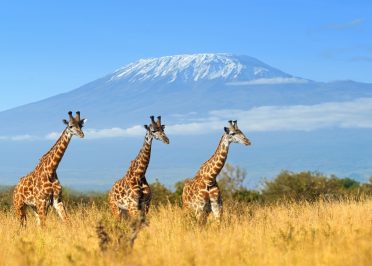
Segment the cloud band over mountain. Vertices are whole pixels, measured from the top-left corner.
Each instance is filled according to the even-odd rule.
[[[171,135],[207,134],[211,131],[221,130],[226,125],[226,121],[233,119],[238,120],[239,127],[248,131],[308,131],[331,127],[348,128],[372,128],[372,98],[363,98],[345,102],[332,102],[313,105],[275,106],[263,106],[254,108],[247,110],[221,110],[209,112],[206,117],[197,119],[191,117],[188,122],[172,124],[166,127],[167,133]],[[143,131],[141,126],[136,126],[125,129],[117,129],[119,128],[96,130],[88,130],[87,133],[88,138],[95,138],[124,136],[143,135]]]
[[[372,128],[372,98],[362,98],[351,101],[341,102],[333,102],[311,105],[275,106],[262,106],[253,108],[246,110],[237,110],[231,109],[210,111],[207,115],[197,118],[197,114],[193,113],[183,116],[178,115],[175,117],[182,117],[181,121],[166,126],[166,130],[169,135],[190,135],[207,134],[213,131],[220,131],[226,125],[226,121],[233,119],[238,121],[239,127],[249,132],[292,131],[309,131],[327,128]],[[86,139],[92,139],[141,136],[145,133],[142,125],[136,125],[126,128],[120,128],[119,124],[118,127],[99,129],[86,128]],[[0,140],[22,141],[40,139],[55,139],[59,137],[60,132],[52,132],[44,136],[32,136],[28,134],[13,136],[0,136]]]

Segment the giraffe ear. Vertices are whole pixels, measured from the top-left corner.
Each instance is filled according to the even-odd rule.
[[[62,120],[64,124],[68,125],[70,123],[65,119]]]
[[[146,130],[150,130],[149,129],[148,125],[144,125],[144,127]]]
[[[87,121],[87,119],[83,118],[85,119],[80,120],[79,125],[80,123],[80,127],[83,127]]]
[[[224,127],[224,130],[228,135],[230,131],[229,129],[230,128]]]

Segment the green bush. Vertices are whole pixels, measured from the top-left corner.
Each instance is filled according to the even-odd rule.
[[[253,190],[249,190],[245,188],[241,188],[233,193],[232,195],[232,199],[230,199],[234,201],[245,202],[262,202],[263,200],[261,193],[257,191]]]
[[[248,203],[253,202],[260,203],[277,202],[289,200],[294,201],[300,201],[304,200],[311,202],[321,199],[325,199],[329,200],[349,198],[360,199],[367,197],[372,197],[372,176],[367,183],[361,183],[350,178],[339,178],[333,175],[327,176],[318,172],[312,172],[308,171],[295,173],[296,172],[283,171],[273,179],[264,181],[263,187],[261,191],[247,189],[243,184],[246,177],[246,171],[238,166],[233,166],[227,163],[218,178],[218,182],[222,195],[224,203],[244,202]],[[63,202],[68,209],[74,208],[80,206],[87,206],[94,205],[99,208],[107,208],[107,192],[80,192],[67,188],[63,188]],[[181,205],[182,201],[182,193],[185,180],[179,181],[175,184],[174,191],[168,188],[157,179],[150,185],[152,192],[152,205],[157,206],[161,204],[176,204]],[[12,204],[12,195],[14,187],[0,187],[0,211],[10,211]]]
[[[15,187],[12,187],[0,186],[0,211],[8,211],[11,209],[12,203],[12,196],[14,188]]]
[[[175,192],[173,192],[167,188],[162,184],[160,182],[157,178],[154,183],[150,184],[150,186],[152,194],[152,204],[156,206],[157,206],[161,204],[167,204],[169,203],[174,204],[179,202],[179,198]]]
[[[182,195],[184,186],[187,179],[186,179],[179,181],[175,183],[175,193],[177,197],[180,202],[182,201]]]
[[[106,192],[81,192],[68,188],[63,188],[62,193],[62,198],[64,205],[68,208],[75,208],[79,206],[89,206],[94,205],[99,208],[105,207],[107,205],[108,193]]]
[[[363,186],[359,182],[349,178],[339,178],[333,175],[329,177],[317,172],[309,172],[311,171],[295,173],[288,171],[282,171],[277,177],[272,180],[267,180],[264,182],[264,186],[262,190],[262,195],[265,201],[274,201],[286,199],[298,201],[304,200],[312,202],[321,198],[326,199],[340,199],[360,196]],[[368,193],[368,188],[366,187],[363,194]]]

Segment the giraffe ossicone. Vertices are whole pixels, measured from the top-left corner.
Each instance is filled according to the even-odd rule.
[[[226,161],[229,149],[229,145],[232,143],[239,143],[247,146],[252,144],[250,141],[239,128],[236,121],[229,120],[228,123],[228,127],[224,127],[224,133],[221,138],[218,146],[215,152],[210,159],[203,163],[193,178],[186,181],[185,182],[182,195],[183,206],[188,209],[193,210],[198,221],[203,224],[207,221],[208,215],[212,212],[215,218],[220,220],[222,213],[222,199],[220,190],[216,179]]]
[[[66,127],[59,138],[49,151],[40,158],[39,162],[33,171],[20,179],[13,192],[13,205],[17,216],[22,226],[26,226],[26,207],[30,206],[35,214],[38,224],[44,226],[48,207],[52,205],[56,210],[58,214],[63,221],[67,221],[68,219],[65,208],[62,202],[62,187],[59,181],[56,171],[61,160],[68,146],[73,135],[83,138],[84,136],[82,129],[87,119],[80,119],[80,113],[78,110],[74,118],[71,111],[68,112],[69,120],[64,119],[63,122],[66,126]]]

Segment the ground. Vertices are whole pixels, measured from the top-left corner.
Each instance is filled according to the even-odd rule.
[[[233,205],[225,206],[224,219],[220,225],[210,222],[204,227],[199,226],[177,206],[166,205],[151,209],[149,215],[149,225],[142,229],[138,235],[132,250],[126,246],[118,244],[118,238],[113,234],[121,234],[125,240],[126,226],[115,228],[115,222],[110,216],[108,208],[97,209],[94,205],[84,208],[80,207],[68,210],[70,214],[71,224],[61,224],[53,211],[48,214],[46,227],[44,230],[37,228],[31,213],[28,216],[28,225],[26,229],[20,229],[12,211],[0,213],[0,251],[1,265],[173,265],[322,265],[370,265],[372,261],[372,200],[356,201],[304,203],[292,203],[262,206],[258,205]],[[96,231],[99,221],[101,221],[111,240],[107,245],[107,251],[101,251]]]

